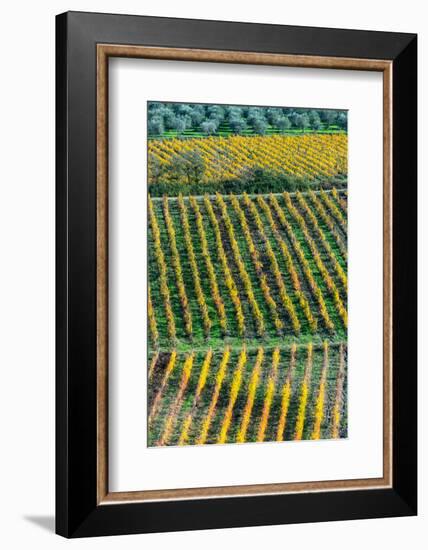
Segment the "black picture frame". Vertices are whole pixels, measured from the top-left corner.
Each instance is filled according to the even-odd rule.
[[[121,15],[69,12],[56,17],[56,387],[56,532],[65,537],[77,537],[342,520],[416,515],[417,510],[417,171],[417,35],[411,34],[300,27]],[[329,56],[371,60],[388,60],[392,62],[393,107],[392,112],[392,212],[393,304],[392,401],[393,405],[392,446],[393,479],[391,488],[331,491],[242,497],[97,504],[97,393],[96,236],[97,109],[96,100],[96,48],[99,43],[273,53],[312,56]]]

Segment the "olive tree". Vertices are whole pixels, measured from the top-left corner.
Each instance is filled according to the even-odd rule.
[[[261,117],[253,117],[251,123],[255,133],[263,135],[265,134],[268,126],[268,123],[265,118],[260,116]]]
[[[319,113],[315,110],[311,110],[308,115],[309,119],[310,127],[315,131],[319,130],[321,126],[321,119]]]
[[[339,127],[345,130],[347,130],[348,126],[348,117],[346,112],[340,112],[337,118],[337,123]]]
[[[161,116],[155,115],[157,116],[153,116],[149,117],[148,122],[148,131],[149,135],[162,135],[165,129],[163,119]]]
[[[217,130],[218,126],[218,122],[212,119],[210,120],[205,120],[205,121],[201,123],[200,127],[203,133],[210,135],[214,134]]]
[[[302,130],[302,132],[307,128],[309,127],[309,118],[307,114],[305,113],[301,114],[298,114],[296,118],[296,123],[295,121],[296,126]]]
[[[235,134],[240,134],[247,128],[247,124],[244,118],[240,117],[234,117],[230,119],[229,118],[229,123],[230,127]]]
[[[282,133],[283,132],[287,130],[291,127],[291,122],[287,115],[286,117],[284,114],[284,116],[280,116],[277,120],[276,125]]]
[[[220,105],[211,105],[207,107],[207,114],[209,118],[214,119],[221,121],[224,119],[225,115],[225,108]]]
[[[205,110],[204,106],[200,105],[194,105],[194,106],[191,113],[190,114],[192,121],[192,125],[196,127],[198,127],[205,119]]]
[[[327,110],[323,111],[323,118],[328,127],[332,125],[336,122],[337,115],[336,111],[332,110]]]
[[[177,116],[175,119],[174,124],[174,128],[177,132],[178,134],[182,134],[187,127],[188,122],[186,118],[182,116]]]
[[[278,121],[282,116],[282,110],[278,108],[268,108],[266,112],[267,117],[271,125],[276,126],[278,126]]]

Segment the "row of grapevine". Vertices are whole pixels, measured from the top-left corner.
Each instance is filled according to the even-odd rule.
[[[239,271],[240,278],[246,293],[249,302],[251,306],[256,323],[258,336],[264,334],[265,330],[265,326],[263,317],[253,291],[252,284],[245,265],[241,255],[240,249],[235,237],[235,230],[228,213],[227,206],[222,196],[218,194],[216,197],[217,202],[220,208],[222,217],[228,236],[234,259]]]
[[[194,354],[192,353],[186,357],[183,368],[182,375],[177,393],[170,408],[170,410],[166,419],[162,435],[158,442],[159,447],[160,446],[166,445],[170,439],[176,418],[178,412],[182,403],[183,396],[190,378],[193,365]]]
[[[264,440],[269,419],[269,417],[276,386],[280,353],[279,348],[275,348],[272,359],[272,365],[266,389],[264,400],[262,413],[258,429],[257,436],[257,441],[261,442]]]
[[[247,398],[237,438],[237,442],[242,443],[246,441],[246,435],[250,421],[256,395],[257,388],[261,374],[261,368],[264,356],[264,351],[263,347],[260,347],[257,352],[257,356],[253,370],[250,379],[248,387]]]
[[[148,422],[150,425],[157,414],[159,407],[161,403],[163,392],[168,382],[169,378],[175,368],[176,362],[177,353],[174,349],[170,354],[167,366],[156,394],[155,396],[150,410]]]
[[[209,406],[207,413],[202,423],[202,428],[196,441],[200,445],[206,442],[211,423],[214,415],[222,386],[225,377],[229,359],[230,355],[230,347],[227,347],[224,352],[215,380],[215,387]]]
[[[276,439],[279,442],[284,440],[284,435],[288,417],[288,413],[290,405],[290,401],[292,390],[292,384],[296,362],[296,352],[297,348],[295,343],[291,348],[290,358],[287,372],[281,393],[281,399],[280,414],[277,428]]]
[[[222,268],[225,282],[230,298],[233,303],[238,324],[238,331],[240,337],[245,334],[245,327],[244,316],[240,299],[236,283],[229,265],[229,261],[224,248],[222,237],[218,220],[216,216],[212,205],[208,197],[204,197],[204,203],[215,237],[216,252]]]
[[[154,310],[153,305],[151,298],[151,292],[149,286],[148,293],[148,305],[147,307],[148,311],[148,315],[150,335],[153,342],[156,346],[159,338],[159,333],[157,328],[157,324]]]
[[[173,221],[169,212],[169,202],[166,196],[163,199],[163,205],[164,217],[168,235],[172,262],[176,278],[176,283],[180,300],[182,306],[185,329],[187,335],[192,335],[192,318],[188,303],[188,299],[184,283],[180,257],[177,247],[176,240],[176,235]]]
[[[159,227],[154,209],[152,200],[149,198],[148,204],[151,229],[151,234],[153,238],[153,243],[156,259],[158,266],[160,282],[160,292],[162,297],[165,310],[165,314],[167,321],[168,335],[171,340],[174,340],[176,336],[176,331],[174,315],[171,306],[169,286],[167,271],[167,266],[165,261],[165,257],[161,243]],[[155,322],[154,313],[151,313],[153,328]],[[152,306],[151,299],[149,306]]]
[[[190,264],[193,277],[193,282],[200,311],[203,321],[205,335],[208,335],[210,331],[212,323],[209,316],[204,293],[202,290],[199,271],[198,264],[194,251],[191,232],[187,212],[187,207],[181,195],[178,200],[180,209],[181,218],[181,222],[184,229],[184,234],[188,258]]]
[[[272,135],[268,136],[240,136],[197,138],[190,139],[150,140],[148,147],[149,159],[155,159],[158,165],[164,166],[165,170],[177,176],[173,162],[189,153],[198,153],[203,165],[202,183],[206,182],[231,179],[241,176],[244,171],[253,168],[267,169],[274,174],[285,174],[297,177],[328,177],[347,173],[347,134],[306,134],[299,136]],[[155,162],[149,162],[149,182],[154,182],[156,178],[154,171]]]
[[[198,203],[194,197],[190,197],[190,202],[196,217],[196,223],[198,235],[201,243],[202,253],[208,274],[210,285],[211,294],[215,303],[219,318],[220,325],[224,335],[227,328],[227,321],[224,304],[220,293],[215,270],[212,261],[210,253],[202,215],[200,211]]]
[[[313,348],[312,343],[309,343],[308,348],[306,365],[300,391],[300,397],[297,417],[295,431],[294,440],[301,440],[303,436],[303,431],[305,423],[306,417],[306,411],[309,392],[312,368],[312,360]]]
[[[235,404],[241,386],[243,370],[247,360],[246,348],[245,345],[240,354],[236,368],[234,372],[232,383],[230,387],[230,393],[229,400],[222,422],[217,441],[219,443],[225,443],[227,440],[228,431],[230,427]]]
[[[238,443],[253,442],[332,438],[345,437],[347,427],[346,394],[346,344],[332,344],[325,340],[322,345],[307,344],[298,346],[248,349],[245,345],[235,350],[228,346],[222,350],[217,350],[160,353],[156,357],[152,377],[160,383],[149,390],[149,409],[148,440],[150,446]]]
[[[327,342],[324,342],[324,348],[323,365],[321,377],[316,401],[315,410],[315,420],[312,433],[311,438],[312,439],[316,440],[320,438],[322,420],[323,420],[325,400],[326,386],[327,377],[329,362],[329,348]],[[335,423],[332,431],[335,432]],[[338,435],[336,432],[336,437]]]
[[[194,414],[195,414],[201,394],[205,386],[208,377],[209,371],[211,364],[213,353],[211,349],[209,349],[204,360],[200,373],[198,380],[197,387],[193,399],[192,406],[185,419],[183,424],[178,443],[179,445],[183,445],[187,443],[188,438]]]

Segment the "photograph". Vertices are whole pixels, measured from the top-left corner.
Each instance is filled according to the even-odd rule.
[[[147,106],[147,178],[148,185],[147,241],[148,288],[147,303],[148,333],[147,385],[148,389],[147,431],[148,447],[218,444],[276,443],[348,438],[347,390],[347,286],[348,111],[308,107],[238,105],[148,101]]]
[[[428,109],[420,109],[428,64],[428,21],[421,2],[339,2],[213,2],[160,0],[156,2],[67,2],[5,2],[0,37],[4,40],[1,128],[4,134],[0,204],[2,231],[0,384],[1,458],[0,548],[7,550],[63,550],[76,540],[74,550],[209,550],[278,548],[360,550],[376,546],[391,550],[418,550],[427,546],[428,475],[421,475],[426,441],[428,376],[420,376],[428,361],[425,333],[428,292],[424,293],[428,198],[420,172],[428,158],[419,139],[428,126]]]

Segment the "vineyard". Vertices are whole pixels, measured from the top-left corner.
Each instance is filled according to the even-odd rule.
[[[281,108],[260,108],[211,105],[155,103],[150,111],[148,150],[148,446],[172,446],[333,439],[347,437],[347,331],[348,327],[347,224],[348,213],[346,112]],[[341,132],[319,133],[320,125],[340,124]],[[196,130],[201,137],[170,137],[170,133]],[[304,129],[310,124],[313,131],[293,135],[282,131]]]
[[[290,194],[213,196],[149,199],[149,335],[151,348],[184,350],[241,343],[243,338],[253,343],[260,340],[290,344],[297,339],[318,342],[328,337],[332,342],[346,338],[347,320],[347,197],[346,192],[327,191]]]
[[[332,345],[325,342],[317,346],[310,344],[302,346],[293,345],[287,349],[259,347],[246,350],[245,346],[237,349],[226,346],[223,350],[185,353],[169,352],[154,353],[151,359],[149,373],[150,388],[149,399],[149,445],[178,445],[218,443],[234,443],[334,438],[346,436],[347,420],[345,412],[346,394],[346,345]]]
[[[287,175],[299,178],[328,178],[339,175],[347,175],[347,134],[339,134],[306,134],[299,136],[276,135],[268,136],[239,136],[186,139],[150,140],[148,145],[149,165],[149,184],[172,182],[188,183],[195,178],[202,183],[240,178],[253,168],[265,169],[272,175]]]

